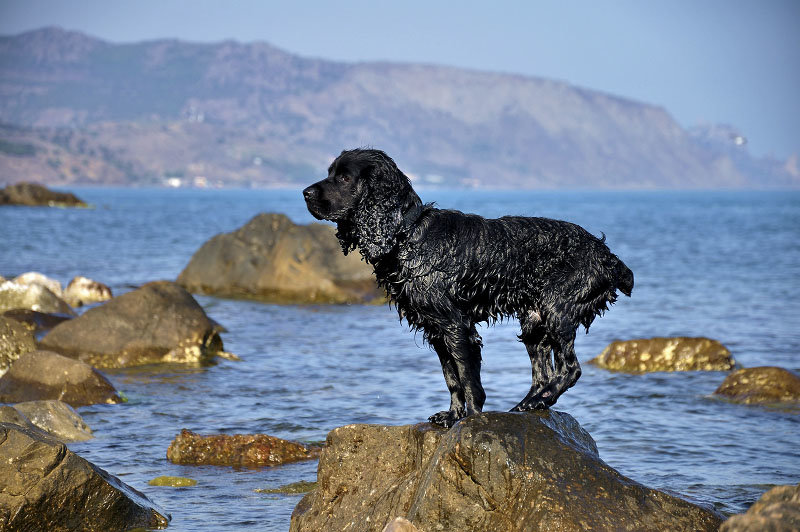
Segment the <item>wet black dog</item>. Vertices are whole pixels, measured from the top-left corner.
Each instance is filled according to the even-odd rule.
[[[521,323],[521,338],[532,362],[532,385],[526,397],[511,410],[518,411],[549,408],[582,374],[573,346],[579,324],[587,328],[617,297],[616,289],[629,296],[635,283],[632,272],[600,240],[575,224],[543,218],[506,216],[495,220],[421,204],[408,179],[388,156],[380,150],[359,149],[342,152],[330,167],[327,178],[303,190],[308,209],[317,218],[336,222],[338,238],[345,254],[357,248],[367,262],[373,265],[378,282],[384,287],[400,313],[414,329],[422,329],[425,339],[437,352],[451,397],[450,409],[430,416],[430,422],[449,427],[463,417],[481,411],[485,398],[480,378],[482,343],[474,325],[479,322],[493,322],[504,316],[515,316]]]

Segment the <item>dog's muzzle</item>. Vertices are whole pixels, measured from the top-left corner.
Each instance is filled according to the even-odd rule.
[[[321,207],[320,190],[316,184],[310,186],[303,190],[303,195],[309,212],[317,219],[323,219],[323,215]]]

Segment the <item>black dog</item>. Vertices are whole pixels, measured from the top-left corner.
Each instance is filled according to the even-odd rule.
[[[345,254],[357,247],[365,260],[373,266],[378,281],[413,329],[422,329],[425,339],[437,352],[451,397],[450,409],[430,416],[430,422],[449,427],[463,417],[481,411],[485,398],[480,378],[482,343],[474,325],[479,322],[492,323],[504,316],[517,316],[521,325],[521,338],[532,362],[532,385],[527,395],[512,411],[548,408],[580,378],[581,371],[573,346],[579,324],[586,328],[617,299],[617,289],[629,297],[634,285],[633,273],[600,240],[572,223],[542,218],[506,216],[496,220],[423,204],[408,180],[391,158],[380,150],[358,149],[342,152],[329,168],[327,178],[303,190],[308,209],[317,218],[337,222],[337,235]]]

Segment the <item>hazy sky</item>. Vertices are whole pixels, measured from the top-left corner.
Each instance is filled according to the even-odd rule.
[[[685,127],[703,123],[733,124],[749,141],[750,153],[783,157],[800,152],[800,0],[790,0],[532,1],[349,1],[300,0],[283,2],[247,0],[0,0],[0,34],[8,35],[48,25],[57,25],[115,42],[171,38],[204,42],[234,39],[245,42],[266,41],[296,54],[346,61],[384,60],[434,63],[560,79],[584,87],[596,89],[665,107]]]

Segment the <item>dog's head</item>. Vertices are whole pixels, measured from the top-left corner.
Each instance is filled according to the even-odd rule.
[[[409,180],[397,167],[393,160],[382,151],[371,149],[355,149],[342,152],[330,166],[326,178],[306,188],[303,192],[309,211],[318,219],[330,220],[337,223],[337,235],[345,254],[357,246],[366,260],[371,261],[386,254],[394,247],[399,232],[403,231],[406,221],[421,208],[421,201],[412,188]]]

